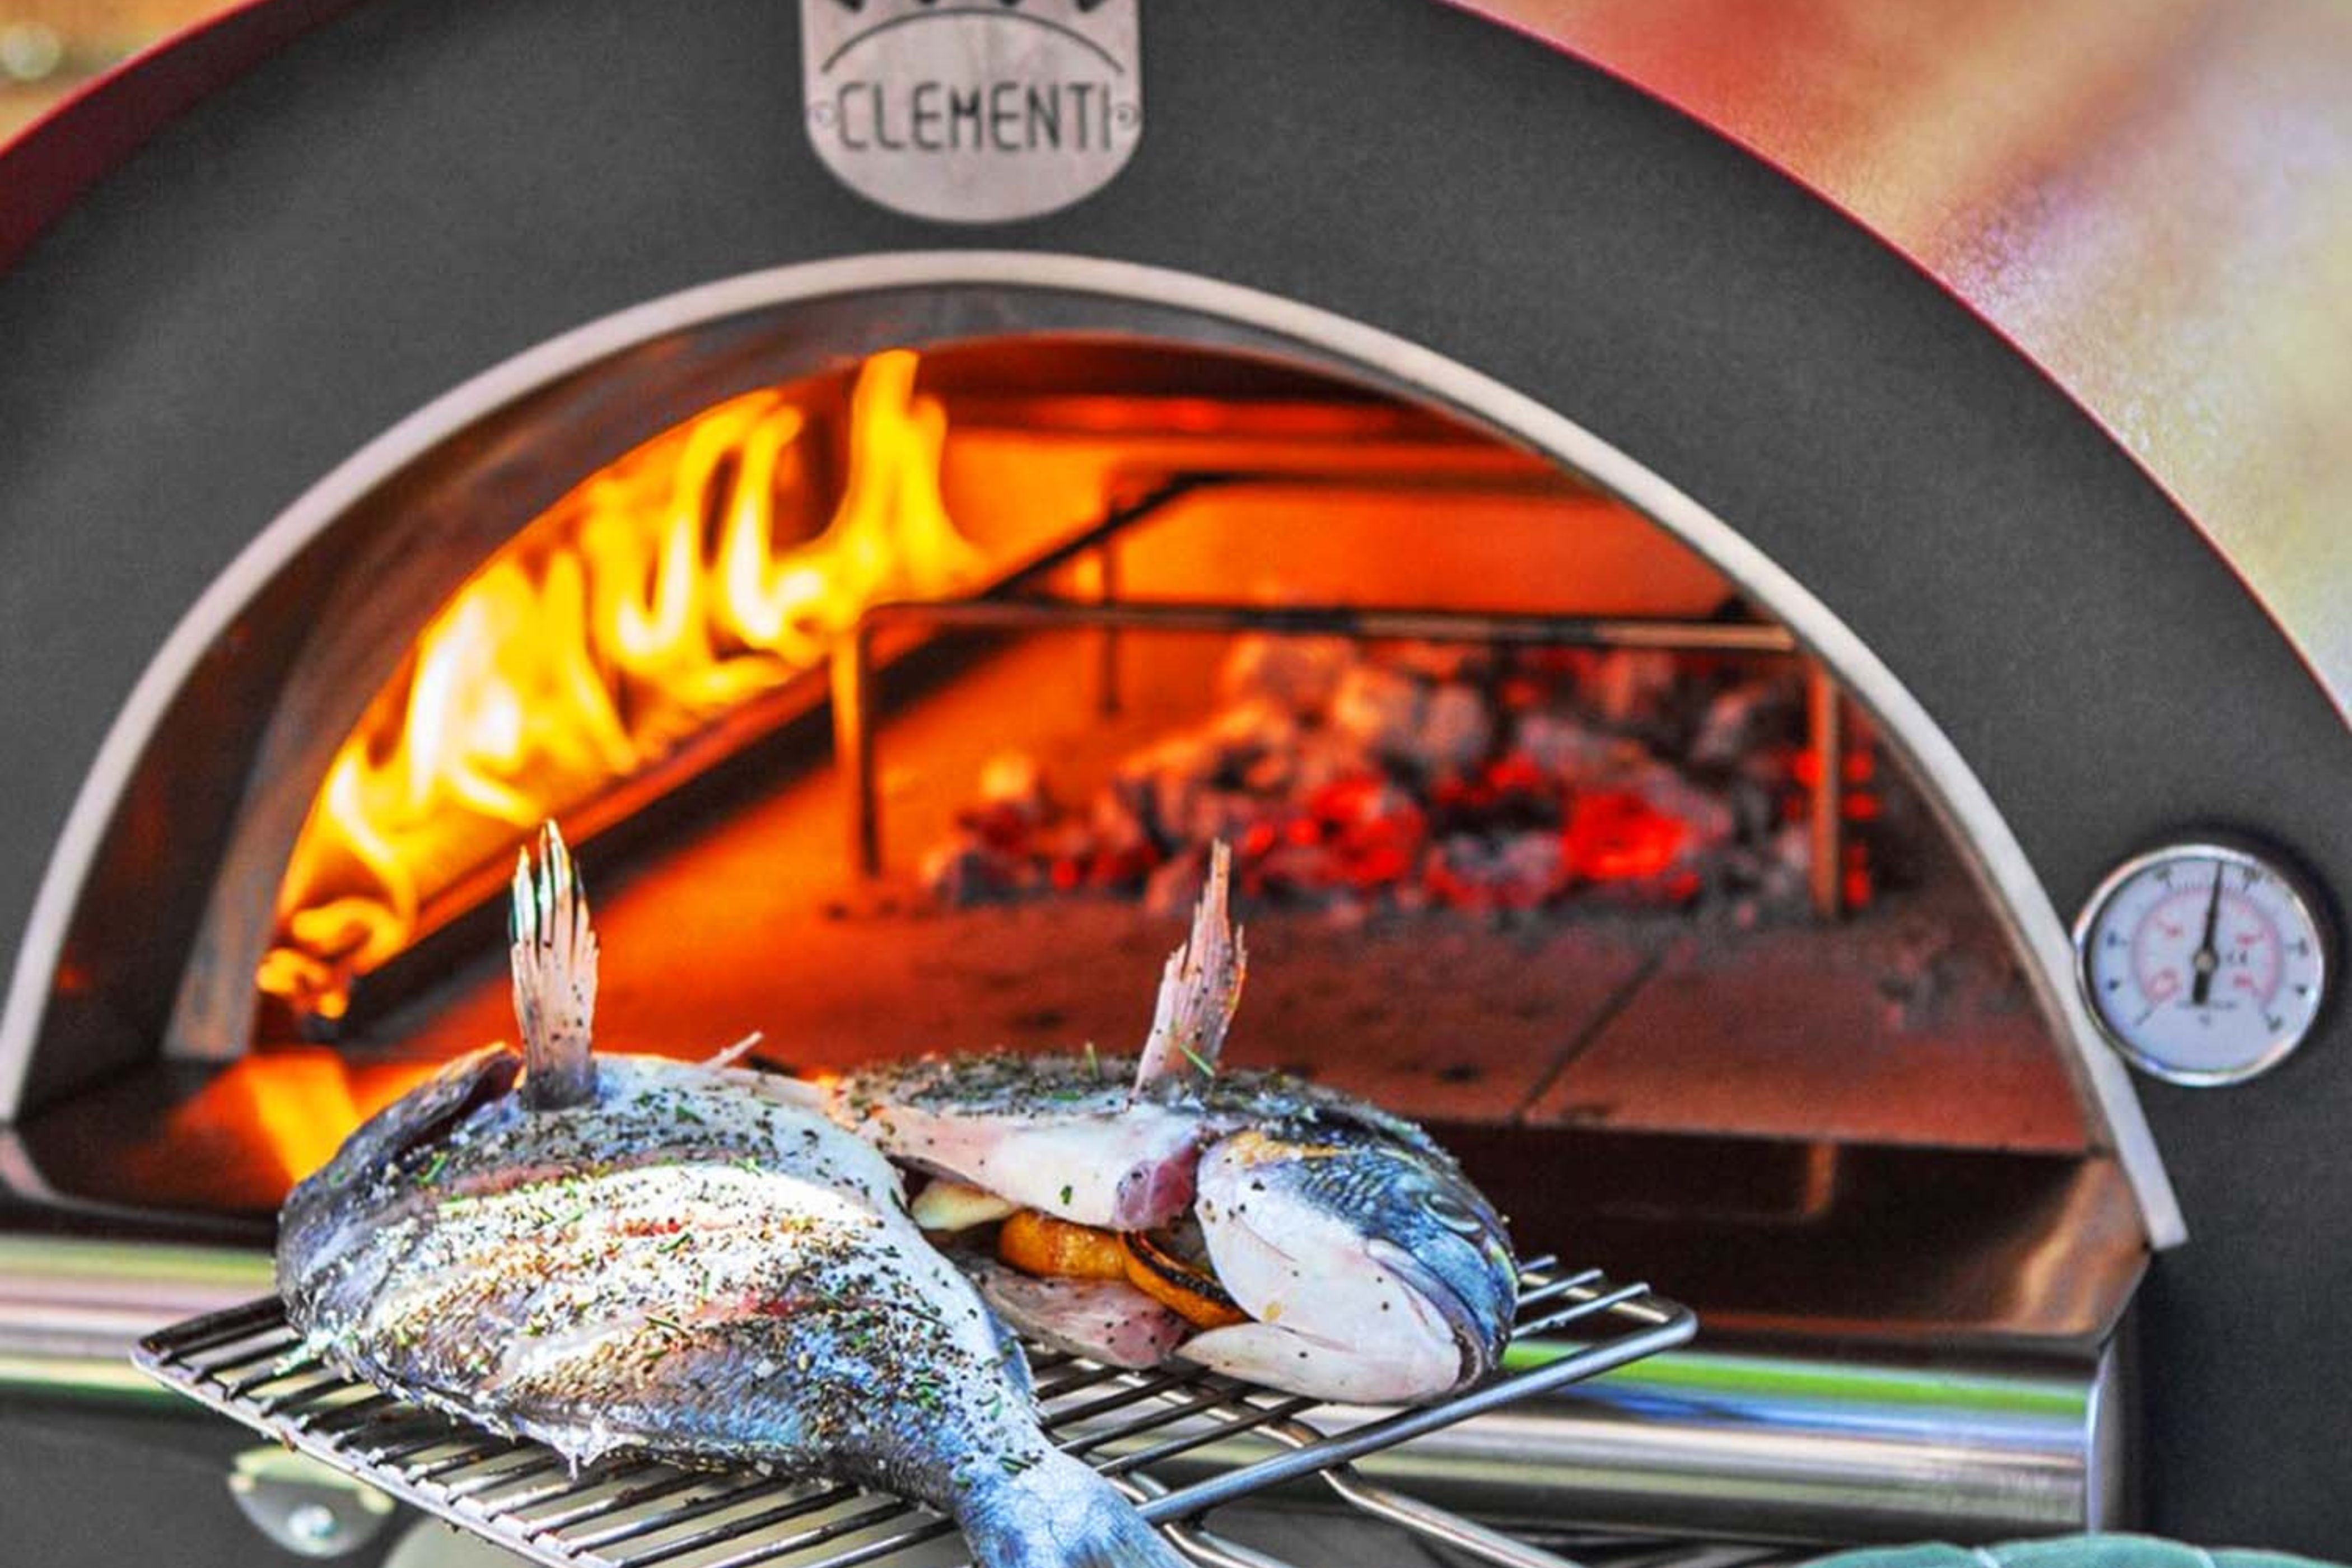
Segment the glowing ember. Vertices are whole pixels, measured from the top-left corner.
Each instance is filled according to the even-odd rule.
[[[604,468],[520,532],[438,612],[336,754],[301,832],[278,894],[277,943],[257,975],[260,989],[329,1017],[341,1013],[349,982],[409,945],[433,897],[502,855],[544,816],[567,811],[661,759],[730,709],[818,664],[833,639],[880,599],[943,595],[969,583],[981,561],[949,517],[938,484],[946,416],[936,400],[914,395],[915,354],[893,351],[867,361],[854,388],[846,483],[828,523],[812,537],[779,539],[779,502],[804,496],[803,412],[778,391],[755,393],[716,406]]]
[[[1125,893],[1178,909],[1190,900],[1210,839],[1234,845],[1236,889],[1248,897],[1358,914],[1442,908],[1503,914],[1594,903],[1619,910],[1689,906],[1712,889],[1760,910],[1802,903],[1807,838],[1774,828],[1780,802],[1801,822],[1807,801],[1789,782],[1802,675],[1798,670],[1654,665],[1648,652],[1567,659],[1515,650],[1243,638],[1231,647],[1219,682],[1228,702],[1203,724],[1169,733],[1127,759],[1082,808],[1055,799],[1040,763],[1016,752],[998,756],[982,773],[980,799],[923,863],[929,889],[949,905],[1087,890]],[[1614,695],[1648,685],[1654,698],[1613,726],[1605,712]]]
[[[1575,800],[1563,837],[1568,862],[1576,874],[1596,881],[1622,881],[1654,878],[1675,867],[1685,857],[1685,847],[1692,833],[1685,822],[1656,808],[1638,794],[1610,789],[1580,795]],[[1696,876],[1689,890],[1696,891]]]

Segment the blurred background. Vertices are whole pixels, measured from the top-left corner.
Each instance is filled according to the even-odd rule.
[[[85,80],[166,36],[211,15],[232,8],[235,0],[0,0],[0,142],[11,138]]]

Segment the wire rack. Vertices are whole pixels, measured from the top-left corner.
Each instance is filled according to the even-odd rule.
[[[619,1457],[578,1469],[543,1445],[492,1435],[352,1379],[306,1348],[275,1297],[185,1321],[140,1341],[132,1359],[158,1381],[335,1469],[548,1568],[849,1568],[906,1553],[956,1533],[951,1521],[886,1493],[744,1471],[692,1470]],[[1279,1484],[1318,1477],[1350,1506],[1490,1562],[1536,1568],[1564,1560],[1365,1479],[1352,1461],[1524,1398],[1548,1393],[1689,1340],[1697,1324],[1689,1310],[1596,1271],[1569,1272],[1545,1258],[1523,1268],[1513,1363],[1532,1363],[1436,1405],[1377,1415],[1320,1405],[1192,1367],[1131,1372],[1032,1346],[1030,1352],[1047,1435],[1118,1484],[1191,1559],[1211,1564],[1265,1564],[1272,1560],[1220,1540],[1199,1522],[1207,1510]],[[1177,1461],[1191,1479],[1171,1486],[1151,1471]]]

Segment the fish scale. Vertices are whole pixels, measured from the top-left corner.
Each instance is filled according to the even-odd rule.
[[[826,1121],[807,1090],[744,1070],[619,1055],[589,1056],[597,952],[580,885],[551,828],[537,873],[517,872],[514,969],[524,1061],[495,1049],[460,1059],[357,1131],[327,1166],[297,1186],[283,1210],[277,1272],[288,1316],[313,1345],[378,1386],[551,1447],[575,1467],[619,1452],[706,1467],[749,1466],[887,1489],[952,1514],[987,1568],[1125,1564],[1172,1568],[1179,1560],[1111,1486],[1045,1439],[1019,1346],[904,1214],[898,1177],[876,1151]]]

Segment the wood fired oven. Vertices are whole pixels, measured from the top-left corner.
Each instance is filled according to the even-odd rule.
[[[1257,964],[1235,1049],[1373,1094],[1439,1126],[1532,1245],[1591,1253],[1699,1308],[1698,1345],[1577,1399],[1467,1426],[1384,1462],[1420,1486],[1537,1531],[1785,1542],[2003,1535],[2110,1523],[2313,1549],[2337,1543],[2333,1236],[2352,1205],[2333,1138],[2352,1092],[2341,1009],[2326,1006],[2352,660],[2340,616],[2342,268],[2352,161],[2335,79],[2352,32],[2326,9],[1817,8],[1766,29],[1738,7],[1039,0],[1003,6],[266,0],[139,60],[0,153],[0,571],[10,814],[0,832],[0,946],[15,955],[0,1035],[0,1356],[11,1494],[100,1485],[74,1453],[168,1453],[174,1524],[120,1520],[116,1552],[183,1530],[238,1538],[217,1444],[160,1416],[60,1413],[58,1389],[108,1394],[126,1331],[253,1289],[277,1198],[376,1102],[505,1026],[491,894],[538,816],[563,818],[604,884],[611,1027],[682,1054],[761,1029],[772,1064],[808,1073],[918,1049],[1127,1040],[1211,836],[1236,839]],[[2100,966],[2164,845],[2210,871],[2200,967]],[[2142,1037],[2099,986],[2210,1007],[2241,984],[2277,1047],[2210,1068]]]

